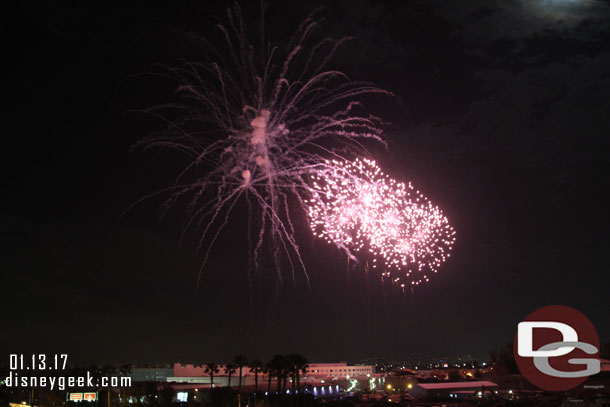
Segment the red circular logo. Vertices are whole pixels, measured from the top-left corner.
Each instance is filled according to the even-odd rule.
[[[513,348],[516,363],[523,376],[534,385],[542,389],[552,391],[560,391],[572,389],[580,385],[592,374],[599,372],[599,339],[596,329],[585,315],[573,308],[559,305],[553,305],[541,308],[528,315],[519,325]]]

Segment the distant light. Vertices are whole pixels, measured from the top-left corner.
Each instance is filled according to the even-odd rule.
[[[392,385],[390,384],[388,384],[387,387],[387,389],[392,389]]]
[[[408,389],[411,389],[412,388],[412,384],[410,382],[407,386]]]

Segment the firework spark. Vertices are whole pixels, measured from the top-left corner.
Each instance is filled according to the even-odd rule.
[[[170,77],[178,82],[177,94],[180,102],[156,107],[148,111],[168,122],[167,128],[150,136],[140,143],[145,149],[157,148],[178,150],[191,158],[177,178],[174,185],[164,190],[170,196],[161,208],[167,209],[181,199],[187,199],[190,217],[184,230],[194,229],[198,231],[199,247],[204,250],[203,268],[220,233],[227,224],[238,201],[246,201],[253,230],[249,230],[253,261],[257,269],[264,241],[272,242],[277,274],[281,281],[280,258],[287,258],[292,278],[296,269],[306,270],[294,234],[294,210],[307,212],[306,203],[312,200],[312,188],[308,182],[313,169],[326,159],[354,156],[368,156],[364,143],[370,141],[383,143],[381,121],[366,112],[358,98],[367,94],[390,94],[368,83],[351,81],[344,73],[326,68],[338,47],[348,39],[328,39],[315,43],[310,39],[318,24],[311,16],[304,20],[286,50],[264,45],[257,53],[248,39],[239,7],[228,9],[228,25],[218,25],[227,52],[221,52],[203,39],[196,39],[202,50],[202,61],[188,61],[178,67],[169,68]]]
[[[342,249],[352,258],[365,256],[370,258],[374,268],[380,262],[384,276],[391,277],[391,271],[404,271],[402,276],[392,276],[393,281],[403,287],[409,282],[413,285],[429,280],[430,273],[436,273],[441,264],[448,258],[455,239],[455,232],[440,209],[435,206],[410,184],[400,183],[383,173],[373,160],[358,159],[354,161],[331,160],[325,163],[312,178],[314,193],[308,202],[310,225],[315,235]]]

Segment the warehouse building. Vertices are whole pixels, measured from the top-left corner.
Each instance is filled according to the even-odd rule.
[[[411,393],[414,397],[422,399],[461,399],[473,396],[483,396],[487,394],[495,392],[498,388],[498,384],[488,381],[468,381],[464,382],[452,382],[430,383],[419,383],[415,385]]]

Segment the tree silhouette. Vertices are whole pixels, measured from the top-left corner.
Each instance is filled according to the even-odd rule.
[[[236,367],[233,363],[229,363],[225,365],[224,369],[224,373],[228,375],[228,387],[230,391],[231,383],[231,379],[232,375],[236,372]]]
[[[290,354],[285,357],[286,362],[289,372],[292,377],[292,395],[296,394],[295,390],[300,388],[300,374],[305,373],[308,366],[308,362],[306,358],[299,354]]]
[[[290,365],[287,359],[284,355],[278,354],[271,359],[270,364],[273,372],[277,378],[277,391],[281,394],[285,391],[286,387],[287,378],[289,374],[290,370]]]
[[[216,363],[212,362],[208,362],[205,367],[204,372],[209,374],[210,376],[210,404],[212,404],[213,384],[214,375],[218,373],[219,371],[219,367]]]
[[[239,371],[239,377],[238,392],[241,392],[242,376],[242,371],[243,367],[247,365],[247,358],[243,355],[237,355],[233,360],[233,362],[232,362]]]
[[[256,396],[256,394],[258,390],[258,377],[260,373],[263,373],[264,367],[263,362],[257,359],[251,361],[248,366],[249,366],[251,372],[253,372],[255,377],[255,386],[254,393]]]
[[[505,347],[498,350],[493,350],[489,352],[490,362],[495,369],[497,374],[515,374],[519,372],[513,353],[513,343],[511,342],[506,345]]]
[[[274,374],[273,365],[272,367],[271,361],[270,361],[265,364],[263,371],[265,373],[268,375],[268,379],[267,394],[271,395],[271,385],[272,377]]]

